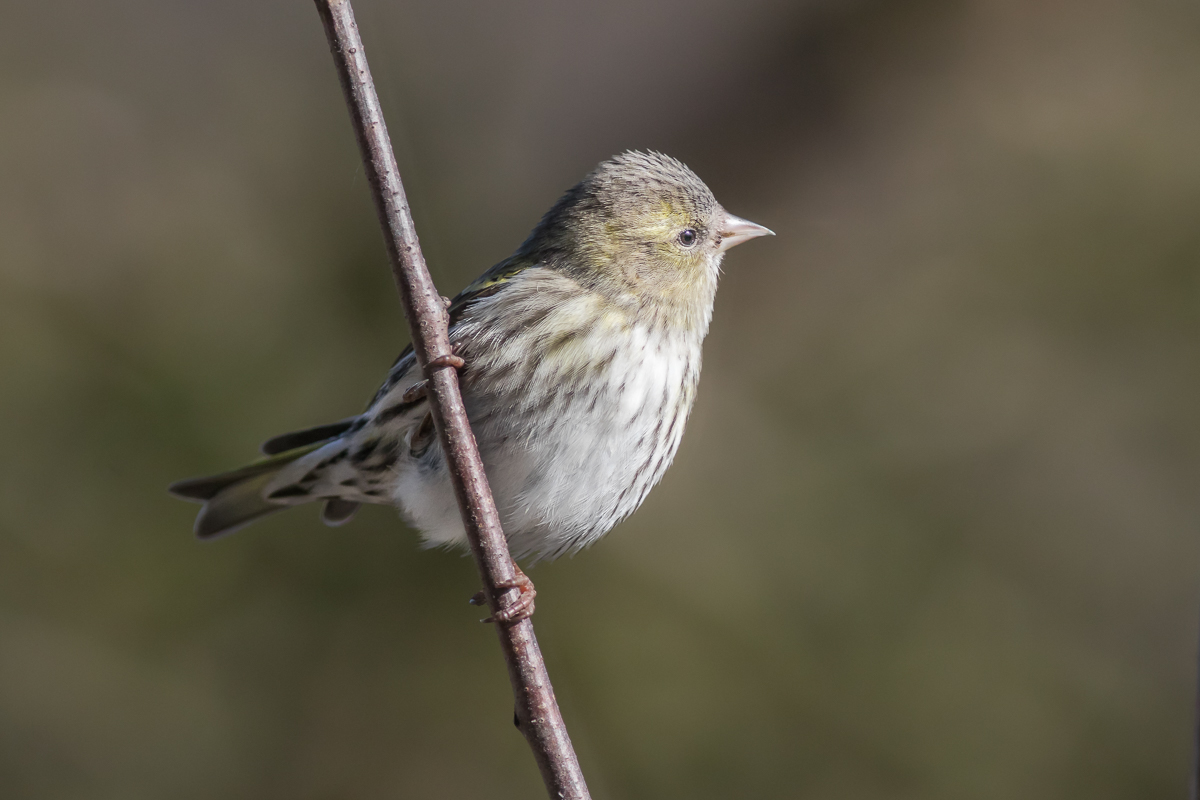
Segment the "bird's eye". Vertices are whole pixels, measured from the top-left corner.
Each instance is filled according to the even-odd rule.
[[[678,237],[678,240],[683,247],[690,247],[694,245],[698,238],[696,231],[689,228],[681,232]]]

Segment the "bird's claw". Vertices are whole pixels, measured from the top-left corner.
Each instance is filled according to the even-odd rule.
[[[532,581],[518,568],[516,575],[511,579],[496,583],[497,592],[514,588],[519,590],[517,596],[502,608],[494,612],[491,616],[480,621],[486,623],[513,623],[528,618],[534,613],[535,607],[536,590]],[[481,606],[487,604],[485,592],[479,591],[468,601],[473,605]]]
[[[465,365],[465,360],[453,352],[457,350],[457,345],[451,345],[452,353],[435,357],[428,362],[425,366],[426,379],[416,382],[407,389],[401,397],[401,401],[405,403],[415,402],[425,397],[428,389],[428,379],[433,370],[444,367],[450,367],[456,370],[462,369]]]
[[[447,366],[457,369],[462,369],[465,365],[465,360],[458,356],[453,354],[446,354],[434,358],[429,361],[426,366],[426,371]]]
[[[427,392],[427,380],[421,380],[411,386],[405,391],[401,397],[401,402],[406,403],[414,403],[426,396]]]
[[[425,366],[425,371],[427,378],[432,370],[443,367],[451,367],[457,370],[461,370],[467,362],[457,354],[458,346],[455,342],[450,344],[450,353],[434,357]]]

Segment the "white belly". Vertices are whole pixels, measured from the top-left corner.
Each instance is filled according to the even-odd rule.
[[[589,545],[634,511],[665,472],[676,452],[694,396],[700,368],[700,337],[689,341],[636,327],[621,338],[623,344],[605,368],[586,381],[572,384],[546,364],[535,368],[517,388],[468,396],[468,409],[512,553],[518,557],[551,558]],[[439,454],[432,469],[408,464],[400,467],[395,498],[429,546],[465,544],[465,536],[448,478]],[[582,351],[603,352],[602,343],[578,342]],[[599,329],[593,335],[611,343],[611,335]]]

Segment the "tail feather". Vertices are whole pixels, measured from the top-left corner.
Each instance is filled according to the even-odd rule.
[[[229,486],[207,501],[196,518],[194,530],[200,539],[209,539],[230,533],[268,514],[288,508],[288,506],[270,502],[263,498],[262,490],[272,477],[272,473],[263,473]]]
[[[204,501],[212,499],[222,490],[232,485],[253,477],[267,473],[273,474],[300,457],[318,448],[311,446],[292,452],[280,453],[267,458],[260,459],[244,467],[215,475],[177,481],[168,487],[169,492],[183,499]]]
[[[311,444],[320,443],[337,437],[350,430],[359,417],[355,416],[336,422],[279,435],[272,438],[263,443],[260,448],[262,453],[269,456],[284,453],[293,449]]]
[[[269,501],[264,496],[264,490],[283,470],[294,462],[319,449],[322,445],[318,443],[270,456],[238,469],[216,475],[184,480],[172,484],[167,490],[181,498],[205,503],[195,522],[195,533],[201,538],[211,538],[231,532],[267,514],[287,508],[289,504]]]
[[[332,527],[336,527],[348,523],[358,510],[360,503],[342,498],[334,498],[326,501],[322,513],[322,519],[325,524]]]

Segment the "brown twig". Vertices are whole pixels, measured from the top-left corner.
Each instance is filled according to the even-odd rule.
[[[413,346],[419,363],[426,372],[434,420],[453,483],[470,546],[483,583],[483,591],[493,613],[517,601],[518,589],[496,589],[511,582],[520,573],[512,561],[462,400],[455,368],[447,363],[452,352],[448,336],[446,308],[427,271],[362,44],[349,0],[316,0],[354,126],[397,285],[412,334]],[[496,623],[515,697],[517,720],[534,753],[551,798],[589,799],[589,794],[568,735],[529,618],[514,623]]]

